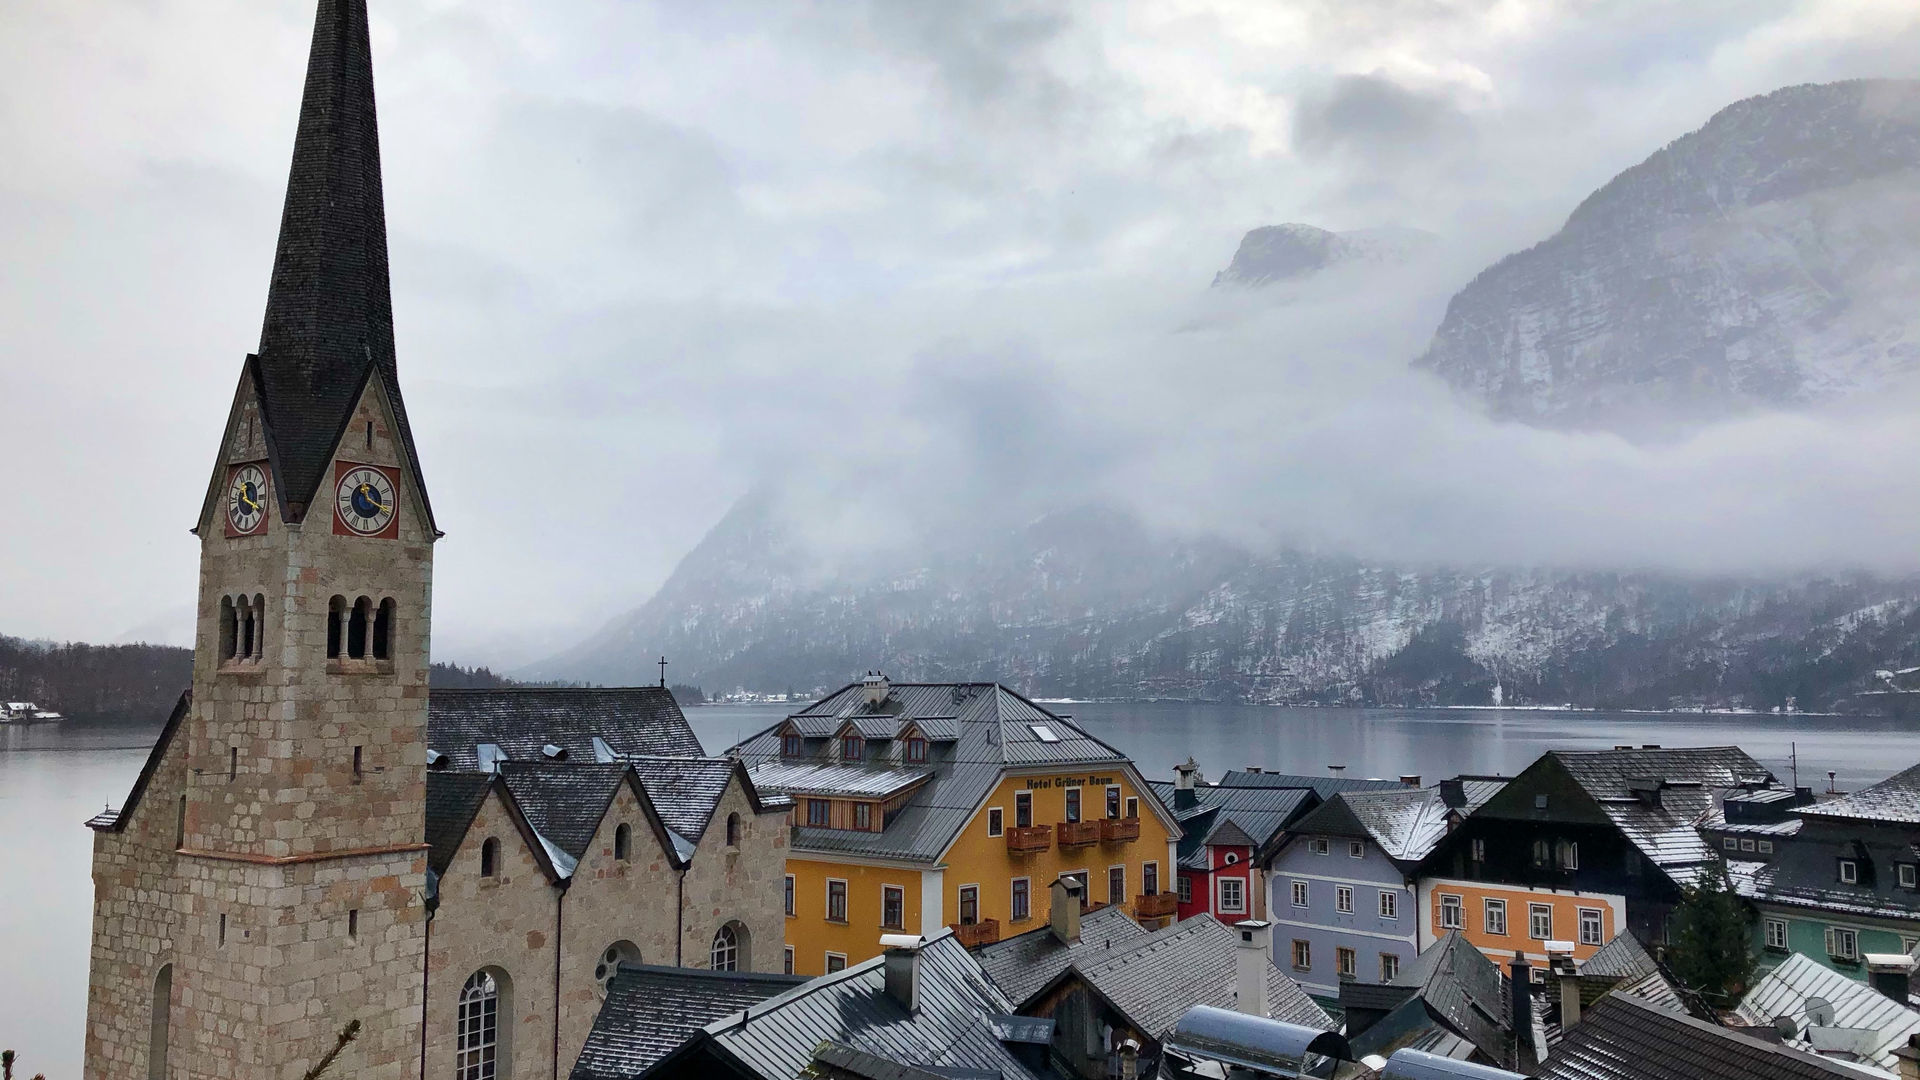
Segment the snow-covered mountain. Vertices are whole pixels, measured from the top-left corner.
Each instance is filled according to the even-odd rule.
[[[1292,223],[1256,228],[1245,234],[1228,267],[1216,274],[1212,285],[1259,286],[1308,277],[1327,269],[1348,264],[1399,264],[1434,247],[1438,238],[1420,230],[1401,227],[1382,227],[1337,233],[1306,224]]]
[[[1416,361],[1501,415],[1544,425],[1649,431],[1711,419],[1758,407],[1788,407],[1878,390],[1920,371],[1920,81],[1855,81],[1791,87],[1732,105],[1587,197],[1557,234],[1492,266],[1454,297],[1428,351]]]

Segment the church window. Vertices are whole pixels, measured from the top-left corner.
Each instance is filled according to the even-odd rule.
[[[266,613],[266,602],[264,596],[256,595],[253,602],[256,627],[254,641],[253,658],[259,661],[264,655],[264,644]]]
[[[711,951],[711,969],[717,971],[738,971],[747,963],[745,955],[747,938],[746,930],[738,922],[729,922],[720,928],[713,939]]]
[[[358,909],[350,909],[348,913],[347,924],[347,934],[350,939],[357,939],[358,931],[359,913]]]
[[[177,807],[175,848],[184,847],[186,825],[187,795],[183,793],[179,798]]]
[[[614,857],[622,862],[630,860],[631,832],[631,826],[623,822],[616,829],[614,839]]]
[[[491,972],[477,972],[468,979],[461,992],[456,1023],[456,1077],[460,1080],[496,1080],[501,1052],[499,1026],[500,984]]]
[[[235,656],[240,659],[250,659],[255,655],[256,635],[256,614],[253,604],[244,597],[240,600]]]
[[[218,922],[217,943],[222,946],[225,946],[227,935],[227,917],[224,913],[218,916]]]
[[[168,1060],[172,967],[169,963],[160,968],[154,983],[151,1010],[147,1073],[149,1080],[166,1080],[168,1072]]]
[[[388,598],[382,600],[375,616],[373,630],[373,656],[377,659],[384,660],[391,659],[392,637],[397,606],[394,600]]]
[[[237,651],[238,633],[237,613],[232,597],[222,597],[221,601],[218,655],[221,659],[234,659]]]
[[[229,781],[237,780],[238,747],[229,746]]]
[[[374,425],[373,421],[367,421],[365,425],[365,443],[366,449],[371,450],[373,447]]]
[[[493,877],[498,873],[499,851],[499,841],[495,838],[488,838],[482,844],[480,856],[480,873],[482,877]]]
[[[347,602],[343,596],[336,595],[330,600],[327,636],[327,658],[338,659],[343,655],[344,635],[344,625]]]
[[[354,783],[359,783],[363,777],[363,746],[354,746],[352,750],[352,779]]]
[[[361,597],[353,603],[347,625],[347,654],[350,659],[364,659],[367,654],[368,623],[371,610],[371,601],[365,597]]]
[[[726,829],[727,845],[731,847],[738,847],[742,839],[742,823],[740,817],[736,812],[728,815]]]
[[[594,972],[596,987],[601,997],[606,997],[621,965],[626,964],[637,965],[641,963],[641,954],[639,948],[631,942],[623,940],[615,943],[604,950],[597,960]]]

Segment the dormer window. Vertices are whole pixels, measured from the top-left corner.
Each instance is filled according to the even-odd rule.
[[[865,739],[857,733],[849,732],[842,738],[842,760],[849,763],[863,761],[865,754]]]
[[[781,748],[782,757],[797,758],[803,755],[803,737],[796,731],[789,730],[782,735]]]
[[[1857,884],[1859,880],[1858,865],[1856,860],[1849,858],[1838,859],[1838,871],[1839,881],[1844,884]]]
[[[904,760],[909,763],[918,764],[926,762],[928,747],[927,740],[919,735],[915,734],[909,736],[904,742]]]

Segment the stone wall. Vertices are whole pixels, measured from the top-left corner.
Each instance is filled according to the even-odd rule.
[[[683,953],[685,967],[708,967],[712,942],[721,925],[736,920],[746,928],[749,940],[742,969],[777,973],[783,970],[783,949],[785,942],[784,887],[785,861],[790,834],[785,811],[756,816],[750,800],[737,777],[730,780],[688,870],[683,901]],[[738,815],[741,823],[740,845],[732,849],[727,843],[727,822],[730,815]]]

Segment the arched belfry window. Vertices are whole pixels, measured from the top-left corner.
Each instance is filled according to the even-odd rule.
[[[377,659],[384,660],[391,659],[395,614],[398,607],[392,598],[386,598],[381,601],[375,615],[373,627],[373,656]]]
[[[338,659],[343,655],[347,602],[344,596],[336,595],[330,599],[327,629],[327,658]]]
[[[238,629],[235,656],[240,659],[250,659],[254,656],[256,633],[256,615],[254,607],[250,599],[241,597],[238,609]]]
[[[712,943],[710,954],[711,969],[715,971],[736,971],[750,967],[748,951],[749,936],[745,926],[734,920],[724,925],[717,931]]]
[[[264,655],[264,647],[266,612],[266,603],[264,595],[256,594],[252,602],[252,608],[254,615],[253,647],[251,655],[255,660],[263,659]]]
[[[233,659],[236,655],[238,639],[238,615],[231,596],[223,596],[221,602],[217,655],[221,660]]]
[[[166,1080],[170,1037],[170,1013],[172,964],[160,967],[154,982],[151,1009],[147,1073],[149,1080]]]
[[[370,600],[363,596],[355,601],[349,615],[347,625],[347,656],[352,659],[364,659],[367,654],[367,640],[372,606]]]
[[[499,1080],[507,1075],[511,1049],[511,980],[499,969],[485,969],[472,974],[461,989],[456,1020],[456,1059],[455,1077],[459,1080]]]

